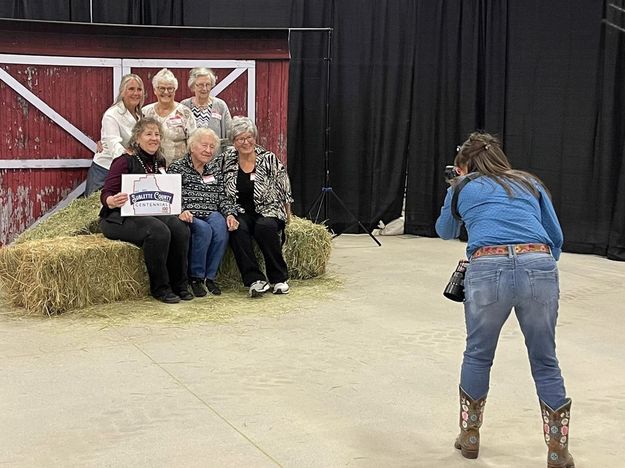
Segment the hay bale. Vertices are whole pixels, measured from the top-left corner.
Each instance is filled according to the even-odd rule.
[[[73,236],[100,232],[98,215],[101,207],[100,196],[99,191],[86,198],[79,198],[73,201],[66,207],[60,210],[42,222],[28,229],[15,239],[14,244],[22,243],[27,241],[54,238],[65,236]]]
[[[291,221],[286,228],[286,241],[283,247],[283,251],[286,262],[289,268],[290,277],[296,279],[309,279],[320,275],[326,273],[326,267],[330,257],[332,245],[332,237],[325,225],[315,224],[308,220],[296,217],[292,217]]]
[[[87,235],[98,231],[99,193],[86,198],[77,199],[65,208],[20,236],[12,245],[0,249],[0,282],[10,303],[32,311],[54,314],[77,308],[146,296],[150,290],[142,250],[129,243],[108,240],[101,235]],[[286,228],[286,241],[283,248],[291,279],[310,279],[325,273],[331,250],[331,236],[326,227],[294,216]],[[223,288],[241,288],[241,278],[232,251],[228,249],[221,264],[217,280]],[[256,245],[256,254],[262,269],[264,264],[261,252]]]
[[[324,274],[331,253],[332,243],[332,238],[325,225],[316,224],[306,219],[293,216],[290,223],[286,227],[286,241],[283,247],[283,252],[289,271],[290,279],[310,279]],[[222,287],[229,288],[241,287],[241,279],[232,250],[228,248],[222,260],[218,274],[217,281]],[[264,270],[264,259],[258,246],[254,244],[256,254],[261,270]]]
[[[129,243],[109,240],[100,235],[71,236],[25,242],[0,249],[0,279],[6,299],[11,303],[31,311],[54,314],[91,305],[142,297],[148,295],[148,281],[141,249]]]

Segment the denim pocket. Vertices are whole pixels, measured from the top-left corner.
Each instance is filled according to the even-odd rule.
[[[532,295],[533,300],[542,304],[548,304],[558,300],[559,298],[559,279],[558,270],[557,267],[549,270],[540,270],[530,269],[526,270],[528,274],[531,287]]]
[[[469,273],[465,286],[465,292],[466,302],[471,302],[479,306],[486,306],[497,302],[498,298],[499,281],[501,273],[501,269],[484,271],[474,270]]]

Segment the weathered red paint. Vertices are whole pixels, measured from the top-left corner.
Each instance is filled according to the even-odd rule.
[[[274,152],[286,163],[287,104],[288,96],[288,43],[285,31],[267,30],[250,31],[92,25],[0,20],[0,53],[118,58],[199,59],[244,59],[256,61],[256,120],[260,134],[259,143]],[[5,64],[0,62],[0,67],[25,86],[92,139],[99,139],[101,115],[112,102],[112,71],[107,68]],[[0,80],[0,159],[91,158],[89,150]],[[43,214],[52,208],[85,179],[86,169],[11,170],[0,170],[0,245],[8,243]],[[232,115],[247,115],[247,72],[218,95],[229,104]],[[188,69],[173,69],[180,83],[175,99],[181,100],[193,93],[187,88]],[[143,77],[148,94],[146,104],[155,101],[150,79],[159,69],[136,68],[132,71]],[[224,78],[232,70],[216,69],[218,80]]]

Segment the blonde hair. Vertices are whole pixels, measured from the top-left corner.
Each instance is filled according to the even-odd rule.
[[[145,87],[141,77],[135,74],[130,73],[123,76],[120,83],[118,95],[114,101],[113,106],[118,104],[123,101],[123,96],[127,89],[128,83],[132,80],[137,81],[141,86],[143,90],[142,97],[135,111],[141,116],[141,110],[143,106],[145,98]]]

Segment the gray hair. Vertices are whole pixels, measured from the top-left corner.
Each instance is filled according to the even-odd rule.
[[[123,96],[128,86],[129,80],[134,80],[138,82],[143,89],[142,97],[136,110],[141,115],[141,110],[143,106],[145,97],[145,87],[141,77],[135,74],[130,73],[123,76],[120,83],[118,95],[112,105],[116,105],[123,101]]]
[[[204,76],[206,76],[209,78],[211,89],[215,86],[217,78],[213,71],[211,69],[204,67],[197,67],[190,70],[189,74],[188,85],[189,89],[193,91],[197,78]]]
[[[195,130],[188,139],[187,145],[187,149],[189,153],[190,153],[193,146],[204,136],[210,136],[215,142],[217,146],[216,149],[219,150],[220,142],[220,138],[213,129],[200,127]]]
[[[232,142],[240,135],[247,132],[252,133],[252,134],[256,140],[258,137],[258,130],[255,124],[249,117],[241,116],[236,116],[232,118],[230,129],[228,133],[229,140]]]
[[[177,91],[178,87],[178,81],[174,74],[167,68],[163,68],[157,73],[153,76],[152,81],[153,88],[157,88],[160,82],[169,83],[173,84],[174,87]]]

